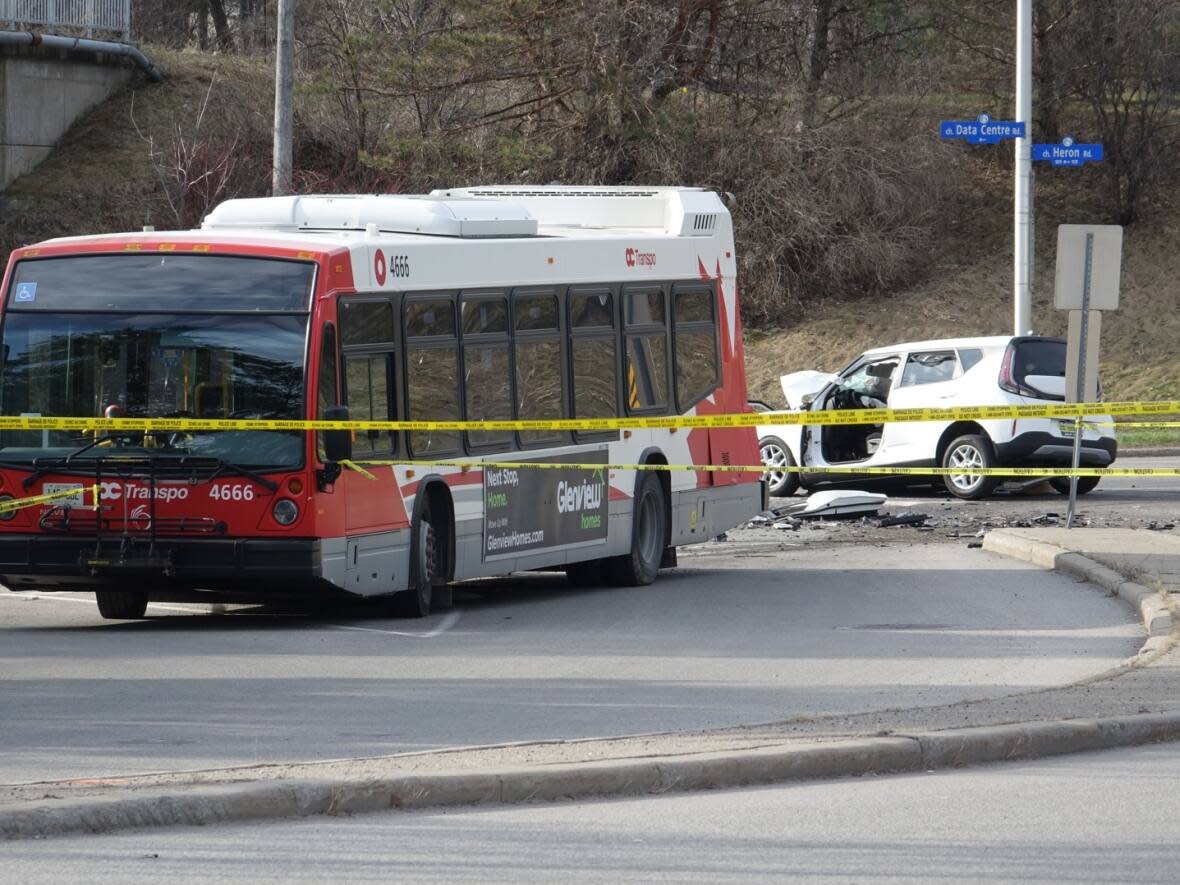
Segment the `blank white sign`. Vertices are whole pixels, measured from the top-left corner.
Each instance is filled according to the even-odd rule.
[[[1083,298],[1087,234],[1093,234],[1093,244],[1091,262],[1089,306],[1090,310],[1114,310],[1118,308],[1123,227],[1115,225],[1088,225],[1066,224],[1059,226],[1056,262],[1055,307],[1064,310],[1083,310]]]

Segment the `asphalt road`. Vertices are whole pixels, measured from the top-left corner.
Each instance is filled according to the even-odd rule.
[[[716,543],[682,557],[682,567],[646,589],[571,590],[562,576],[535,574],[481,584],[459,594],[455,612],[421,621],[388,620],[380,609],[360,609],[326,620],[256,609],[217,615],[186,607],[152,607],[147,622],[103,622],[88,596],[0,594],[0,783],[176,769],[378,755],[464,745],[686,730],[990,697],[1067,683],[1107,671],[1135,652],[1143,637],[1128,608],[1085,585],[963,545],[817,548],[782,551]]]
[[[378,814],[356,817],[157,831],[4,844],[5,876],[23,883],[224,882],[710,882],[881,882],[946,881],[1175,883],[1174,846],[1180,814],[1180,744],[1164,745],[975,769],[603,802]]]

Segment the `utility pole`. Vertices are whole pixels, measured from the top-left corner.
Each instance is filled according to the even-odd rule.
[[[1033,258],[1032,215],[1032,163],[1031,158],[1032,130],[1032,0],[1017,0],[1016,45],[1016,120],[1025,124],[1026,136],[1015,140],[1014,259],[1014,335],[1024,335],[1032,330],[1031,302]]]
[[[286,196],[291,192],[293,120],[295,0],[278,0],[278,26],[276,46],[275,99],[272,191],[273,196]]]

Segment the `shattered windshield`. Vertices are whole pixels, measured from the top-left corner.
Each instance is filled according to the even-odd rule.
[[[128,309],[186,308],[201,303],[200,279],[193,276],[187,295],[175,288],[156,298],[103,297],[104,312],[67,312],[61,305],[66,275],[58,268],[51,287],[40,288],[46,276],[27,272],[15,278],[4,322],[0,374],[0,414],[45,417],[299,418],[304,416],[304,361],[307,313],[131,313]],[[9,463],[61,458],[88,446],[79,459],[117,455],[170,454],[216,458],[239,465],[259,467],[295,467],[302,463],[302,435],[297,432],[251,431],[118,432],[62,430],[0,431],[0,459]],[[19,289],[32,276],[40,277],[34,299],[53,290],[57,306],[47,310],[49,298],[30,309]],[[58,259],[53,264],[77,263],[70,273],[84,270],[90,258]],[[73,306],[86,306],[87,296],[78,295]],[[246,291],[241,292],[238,304],[249,303]],[[273,265],[282,263],[254,260],[254,264]],[[110,288],[99,282],[92,290]]]

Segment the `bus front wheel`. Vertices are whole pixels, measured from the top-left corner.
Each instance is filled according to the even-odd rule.
[[[148,602],[148,594],[143,591],[100,590],[95,593],[99,613],[104,619],[127,620],[137,620],[144,619]]]
[[[441,569],[439,539],[430,519],[429,507],[424,507],[413,527],[411,534],[411,548],[413,552],[410,571],[411,586],[406,590],[394,594],[393,600],[396,613],[404,617],[421,618],[430,614]]]
[[[607,573],[613,584],[624,586],[642,586],[650,584],[655,580],[662,560],[668,534],[668,508],[663,484],[659,476],[652,472],[647,472],[643,476],[638,488],[634,504],[631,551],[627,554],[609,559],[606,564]]]

